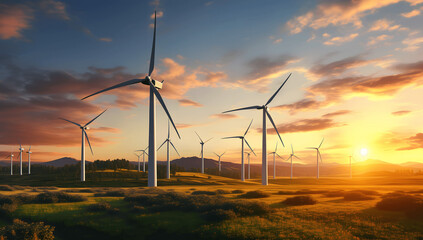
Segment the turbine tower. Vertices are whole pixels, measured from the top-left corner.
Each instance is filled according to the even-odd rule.
[[[82,130],[81,147],[81,181],[84,182],[85,180],[85,137],[88,143],[92,154],[94,154],[93,153],[88,136],[86,132],[86,130],[90,130],[89,129],[88,125],[92,123],[94,121],[106,111],[107,109],[105,110],[83,126],[79,124],[69,120],[62,118],[58,118],[73,124],[77,126]]]
[[[324,138],[323,138],[320,144],[317,148],[315,147],[310,147],[306,149],[315,149],[317,153],[316,152],[317,156],[317,179],[319,179],[319,157],[321,162],[322,162],[322,158],[320,152],[320,147],[321,147],[324,140]]]
[[[289,161],[290,159],[291,169],[290,178],[292,181],[293,175],[293,163],[292,161],[293,157],[297,158],[299,160],[301,159],[294,154],[294,150],[292,144],[291,145],[291,149],[292,151],[289,158],[287,160]]]
[[[28,174],[31,174],[31,164],[30,155],[32,154],[31,149],[31,144],[28,151],[27,150],[28,158]]]
[[[11,162],[9,163],[11,164],[10,167],[10,174],[13,175],[13,158],[14,156],[12,152],[8,157],[10,157]]]
[[[243,136],[239,136],[225,137],[221,139],[226,139],[237,138],[241,139],[241,180],[244,181],[245,181],[245,175],[244,158],[244,141],[253,153],[254,152],[250,145],[249,144],[245,137],[248,132],[251,125],[253,121],[252,119],[248,127]]]
[[[246,110],[253,109],[262,110],[263,114],[262,141],[262,185],[268,185],[268,172],[267,151],[267,146],[266,139],[267,131],[266,122],[268,117],[269,119],[277,133],[280,140],[283,146],[284,146],[284,144],[281,137],[280,136],[276,126],[268,110],[268,104],[270,104],[274,98],[285,84],[291,75],[290,73],[289,75],[283,83],[264,105],[260,106],[259,105],[242,108],[226,111],[222,113],[227,113],[242,110]]]
[[[154,69],[155,52],[156,30],[156,13],[155,11],[154,26],[153,41],[151,54],[150,61],[149,73],[145,78],[141,79],[134,79],[123,82],[97,92],[90,95],[86,97],[82,98],[82,100],[100,93],[108,91],[114,89],[130,85],[135,84],[141,83],[149,86],[150,91],[149,100],[149,147],[148,164],[149,168],[148,175],[148,187],[157,187],[157,165],[156,142],[156,103],[155,99],[157,98],[166,113],[174,128],[179,138],[180,136],[178,131],[162,98],[158,90],[156,89],[162,89],[163,83],[153,79],[151,75]]]
[[[134,152],[142,152],[143,160],[143,172],[145,172],[145,155],[146,153],[148,157],[149,153],[148,155],[146,151],[149,147],[148,145],[145,149],[141,150],[137,150]],[[138,173],[140,170],[140,163],[138,158]]]
[[[276,161],[275,157],[276,155],[283,160],[284,160],[284,158],[280,156],[277,152],[277,148],[278,142],[276,142],[276,144],[275,151],[270,153],[269,152],[269,156],[271,153],[273,156],[273,179],[277,178],[276,177]]]
[[[195,132],[198,137],[200,141],[201,147],[201,159],[202,157],[201,173],[205,174],[204,173],[204,169],[205,167],[204,160],[204,153],[203,148],[204,150],[204,144],[211,140],[213,138],[211,138],[204,142],[201,138],[197,132]]]
[[[136,165],[138,165],[137,170],[138,168],[138,172],[140,172],[140,157],[144,154],[138,154],[134,152],[134,155],[136,155],[138,160],[138,164]]]
[[[20,166],[20,175],[24,174],[23,173],[22,168],[22,153],[24,150],[24,149],[21,145],[20,143],[19,152]]]
[[[256,154],[252,151],[248,152],[244,152],[246,155],[247,153],[248,164],[247,179],[250,179],[250,154],[253,153],[256,157]]]
[[[167,144],[167,179],[170,179],[170,160],[169,155],[170,157],[169,148],[169,144],[171,145],[178,155],[179,157],[180,155],[172,142],[170,138],[170,125],[168,120],[168,135],[166,139],[160,146],[157,150],[158,151],[166,142]]]
[[[221,158],[225,153],[226,152],[222,153],[223,154],[219,155],[217,153],[213,153],[218,157],[218,170],[220,175],[221,169]]]

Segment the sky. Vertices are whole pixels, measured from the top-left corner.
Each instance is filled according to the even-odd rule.
[[[205,146],[205,158],[216,158],[214,152],[220,154],[226,151],[221,161],[241,162],[241,142],[237,139],[221,139],[228,136],[242,135],[252,119],[253,124],[246,138],[257,155],[250,158],[253,163],[261,163],[262,112],[255,110],[221,114],[226,110],[254,105],[264,105],[291,72],[291,77],[269,106],[271,114],[285,145],[284,149],[279,141],[278,153],[286,158],[290,153],[291,143],[298,157],[297,163],[310,164],[316,162],[316,152],[306,147],[316,147],[325,138],[321,150],[324,163],[347,163],[353,153],[356,160],[375,159],[393,163],[422,162],[423,150],[422,110],[423,92],[421,85],[423,81],[423,0],[271,1],[229,1],[225,0],[205,1],[198,0],[186,1],[157,0],[149,1],[58,1],[54,0],[12,1],[0,2],[0,157],[5,159],[11,151],[17,153],[20,142],[26,150],[30,144],[33,161],[48,161],[67,156],[80,158],[81,133],[79,128],[60,119],[60,117],[84,124],[104,110],[109,109],[93,123],[88,131],[94,154],[86,153],[87,160],[124,158],[135,161],[134,150],[146,148],[148,143],[148,87],[139,84],[117,89],[83,101],[82,97],[118,83],[135,78],[143,78],[148,70],[153,33],[154,9],[157,13],[156,65],[152,77],[165,83],[160,91],[181,135],[181,140],[171,131],[172,140],[182,157],[200,156],[200,144],[194,130],[205,140],[214,137]],[[158,103],[157,108],[157,146],[165,140],[167,133],[167,116]],[[268,121],[268,152],[274,151],[278,138]],[[158,152],[158,161],[166,160],[165,147]],[[368,155],[364,157],[359,153],[362,148],[368,149]],[[179,157],[171,150],[171,159]]]

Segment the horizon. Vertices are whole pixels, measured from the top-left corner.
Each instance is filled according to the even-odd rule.
[[[26,150],[32,145],[31,161],[50,161],[67,155],[80,160],[80,130],[57,118],[61,117],[83,124],[107,108],[106,112],[90,126],[89,135],[94,154],[86,153],[87,160],[124,158],[136,162],[134,150],[146,148],[148,141],[148,89],[144,86],[133,86],[108,92],[92,99],[81,101],[82,97],[120,82],[145,75],[148,68],[152,38],[152,15],[157,8],[157,26],[156,67],[152,76],[164,81],[164,88],[160,91],[181,134],[181,140],[177,139],[175,131],[170,134],[181,156],[200,156],[200,145],[194,130],[204,139],[213,138],[205,147],[205,158],[215,157],[213,152],[221,153],[227,151],[221,161],[240,164],[240,145],[238,140],[224,140],[220,138],[243,134],[252,118],[253,122],[247,138],[258,157],[251,155],[252,164],[261,164],[261,112],[247,111],[221,114],[231,109],[264,104],[292,71],[292,76],[270,105],[270,111],[286,147],[278,146],[279,155],[285,156],[290,153],[289,145],[293,143],[296,154],[302,159],[295,163],[312,164],[316,162],[316,152],[304,148],[315,147],[325,138],[321,150],[324,164],[332,163],[347,164],[352,153],[360,160],[360,151],[367,148],[368,153],[362,160],[373,159],[395,164],[410,162],[422,162],[423,134],[418,126],[423,116],[418,104],[422,99],[423,62],[422,55],[423,34],[419,25],[422,20],[423,2],[410,0],[376,3],[362,0],[358,4],[321,1],[287,2],[276,1],[260,2],[189,1],[183,6],[171,1],[134,2],[127,4],[110,3],[106,7],[99,1],[81,2],[39,1],[33,3],[22,1],[6,1],[0,4],[0,26],[5,26],[6,21],[15,21],[15,25],[0,29],[0,80],[0,156],[17,152],[20,141]],[[157,147],[165,140],[167,133],[167,117],[163,110],[157,107]],[[278,138],[268,121],[267,152],[273,151]],[[166,161],[165,148],[158,151],[157,161]],[[171,159],[176,159],[176,154],[170,149]]]

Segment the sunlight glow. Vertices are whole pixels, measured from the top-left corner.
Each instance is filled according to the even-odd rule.
[[[367,155],[368,154],[368,150],[366,148],[362,148],[360,151],[360,153],[363,157]]]

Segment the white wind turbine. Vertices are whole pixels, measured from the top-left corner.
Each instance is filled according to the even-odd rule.
[[[247,154],[248,165],[247,178],[248,179],[250,179],[250,154],[253,153],[256,157],[256,154],[252,151],[248,152],[243,152],[246,154]]]
[[[204,144],[211,140],[213,138],[211,138],[204,142],[201,138],[197,132],[195,132],[198,137],[200,141],[201,147],[201,159],[202,157],[201,173],[205,174],[204,173],[204,169],[205,167],[204,160]]]
[[[148,155],[146,151],[149,147],[148,145],[145,149],[141,150],[137,150],[134,152],[142,152],[143,162],[143,172],[145,172],[145,155],[146,153],[148,157],[149,153]],[[140,170],[140,162],[138,157],[138,173]]]
[[[7,157],[10,157],[10,174],[13,175],[13,160],[14,154],[12,153]]]
[[[251,125],[253,121],[252,119],[248,127],[243,136],[239,136],[225,137],[221,139],[226,139],[237,138],[241,139],[241,180],[244,181],[245,181],[245,175],[244,158],[244,141],[253,153],[254,152],[250,145],[249,144],[245,137],[248,132]]]
[[[276,177],[276,159],[275,157],[276,155],[283,160],[284,160],[284,158],[280,156],[277,152],[277,148],[278,142],[276,142],[276,144],[275,151],[270,153],[269,152],[269,156],[271,153],[273,156],[273,179],[277,178]]]
[[[93,153],[88,136],[86,132],[89,128],[88,125],[90,124],[106,111],[107,109],[105,110],[83,126],[79,124],[69,120],[62,118],[58,118],[73,124],[77,126],[82,130],[81,147],[81,181],[84,182],[85,180],[85,137],[88,143],[92,154],[94,154]]]
[[[160,82],[150,77],[154,69],[155,51],[156,27],[156,11],[155,13],[154,26],[153,41],[151,54],[150,61],[149,73],[145,78],[141,79],[135,79],[129,80],[102,90],[92,94],[86,97],[82,98],[82,100],[100,93],[108,91],[114,89],[130,85],[135,84],[141,83],[149,86],[150,90],[149,103],[149,137],[148,174],[148,187],[157,187],[157,165],[156,142],[156,103],[155,98],[157,97],[161,105],[166,113],[174,128],[179,138],[180,136],[178,131],[162,98],[158,90],[156,89],[161,89],[163,85],[163,82]]]
[[[157,150],[158,151],[166,142],[167,144],[167,179],[170,179],[170,159],[169,144],[171,145],[178,155],[179,157],[180,155],[179,153],[172,142],[170,138],[170,125],[168,120],[168,135],[166,139],[160,146]]]
[[[213,153],[218,157],[218,170],[220,175],[221,169],[221,158],[225,153],[226,152],[222,153],[223,154],[219,155],[217,153]]]
[[[23,173],[22,168],[22,153],[24,150],[24,149],[21,145],[20,143],[19,152],[20,166],[20,175],[24,174]]]
[[[290,177],[291,181],[293,177],[293,157],[297,158],[299,160],[301,159],[294,154],[294,150],[292,144],[291,145],[291,149],[292,151],[288,159],[287,158],[288,162],[290,159],[291,169]]]
[[[320,144],[317,148],[315,147],[310,147],[306,149],[315,149],[317,153],[316,152],[317,156],[317,179],[319,179],[319,157],[321,162],[322,162],[322,157],[320,153],[320,147],[321,147],[324,140],[324,138],[323,138]]]
[[[226,111],[222,113],[227,113],[235,111],[253,109],[262,110],[263,114],[262,141],[262,185],[268,185],[268,173],[267,152],[267,146],[266,139],[267,131],[266,122],[268,117],[269,119],[277,133],[282,144],[284,147],[284,144],[281,137],[280,136],[276,126],[268,110],[268,106],[281,89],[285,84],[291,75],[290,73],[289,75],[283,83],[278,89],[264,105],[260,106],[259,105],[242,108]]]
[[[28,151],[27,150],[28,158],[28,174],[31,174],[31,162],[30,155],[32,154],[31,149],[31,144]]]

